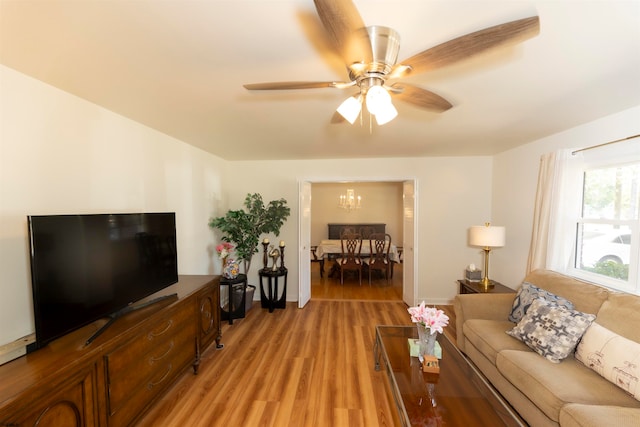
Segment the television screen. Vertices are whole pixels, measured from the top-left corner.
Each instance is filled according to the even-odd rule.
[[[178,281],[177,267],[175,213],[138,213],[131,214],[49,215],[28,217],[33,299],[36,334],[36,348],[40,348],[56,338],[101,318],[110,316],[133,303]]]

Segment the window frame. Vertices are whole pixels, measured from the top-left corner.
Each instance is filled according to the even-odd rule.
[[[640,149],[636,148],[630,154],[628,150],[617,150],[613,147],[604,154],[596,155],[590,153],[581,157],[581,166],[575,170],[580,174],[580,179],[576,180],[581,188],[570,188],[566,191],[579,191],[581,196],[576,198],[577,206],[571,206],[575,215],[572,221],[572,232],[563,233],[562,240],[571,239],[571,258],[563,263],[566,267],[565,273],[571,276],[609,288],[619,291],[640,295],[640,280],[638,268],[640,261],[640,212],[636,212],[636,218],[627,220],[609,219],[601,219],[584,217],[582,209],[585,192],[584,188],[585,173],[591,170],[604,168],[638,164],[640,160]],[[575,267],[581,230],[584,224],[601,224],[625,226],[629,228],[631,234],[629,268],[629,272],[627,281],[622,280],[591,272]],[[634,146],[639,147],[640,143]]]

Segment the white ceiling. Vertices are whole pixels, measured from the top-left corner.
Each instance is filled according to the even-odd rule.
[[[242,84],[275,81],[347,81],[345,67],[331,50],[312,0],[64,0],[0,0],[0,63],[226,159],[235,160],[490,155],[640,104],[640,1],[602,0],[354,0],[366,25],[392,26],[401,36],[400,60],[447,40],[494,25],[534,15],[540,16],[540,35],[517,45],[496,50],[439,70],[414,76],[405,80],[443,96],[453,104],[453,109],[437,114],[396,102],[399,117],[385,126],[370,125],[365,115],[365,125],[330,124],[335,109],[354,89],[324,89],[248,92]]]

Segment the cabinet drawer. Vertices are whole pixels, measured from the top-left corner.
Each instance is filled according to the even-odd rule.
[[[110,407],[114,410],[130,397],[134,390],[142,386],[146,386],[151,382],[156,382],[163,372],[166,372],[168,364],[172,364],[178,355],[181,355],[185,350],[192,355],[192,363],[195,359],[195,341],[193,335],[184,333],[176,335],[167,341],[158,346],[152,351],[143,356],[132,361],[132,363],[124,369],[109,377],[108,381],[109,397]],[[110,376],[112,372],[110,367],[109,369]]]
[[[121,405],[115,409],[112,405],[109,415],[109,425],[116,427],[128,425],[144,412],[147,406],[153,401],[155,397],[169,386],[183,371],[189,364],[193,363],[195,343],[192,336],[192,340],[187,344],[177,348],[173,358],[157,366],[152,376],[148,378],[145,382],[136,388],[125,390],[125,394],[128,395],[126,399],[120,401]]]
[[[193,322],[193,313],[188,310],[173,310],[167,316],[163,316],[148,332],[140,335],[130,342],[125,345],[120,347],[106,356],[109,370],[109,377],[116,375],[126,369],[133,362],[135,358],[139,358],[165,343],[178,331],[183,329]]]

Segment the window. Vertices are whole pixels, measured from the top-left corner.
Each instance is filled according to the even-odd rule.
[[[617,156],[586,154],[580,172],[582,176],[580,207],[571,236],[574,248],[569,273],[592,282],[623,291],[640,294],[640,284],[638,276],[640,245],[640,159],[631,159],[626,155]]]

